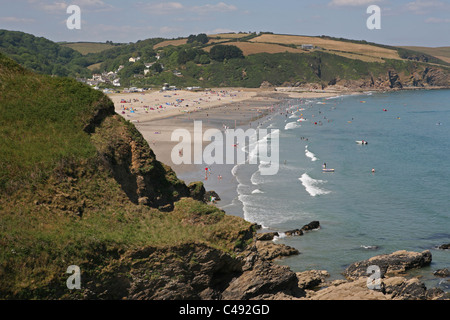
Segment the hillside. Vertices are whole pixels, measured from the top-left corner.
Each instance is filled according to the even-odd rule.
[[[0,34],[0,50],[24,66],[40,73],[81,78],[84,82],[104,88],[113,87],[113,81],[118,82],[120,87],[161,87],[165,82],[180,87],[198,86],[203,87],[243,87],[256,88],[262,86],[281,86],[296,87],[307,90],[331,87],[337,90],[382,90],[421,87],[450,87],[450,65],[446,48],[429,48],[425,49],[387,46],[359,40],[351,40],[339,38],[289,35],[281,35],[270,33],[235,33],[207,35],[203,34],[186,38],[171,39],[153,38],[127,44],[117,45],[110,43],[73,43],[57,44],[45,39],[22,33],[2,30]],[[219,44],[241,51],[242,55],[232,56],[226,59],[213,57],[212,53]],[[94,79],[88,80],[95,73],[110,74],[99,81]],[[202,36],[200,42],[196,40],[198,36]]]
[[[87,42],[67,42],[63,43],[60,43],[61,46],[70,48],[77,51],[83,55],[86,55],[90,53],[98,53],[115,47],[116,46],[111,43],[107,43]]]
[[[358,89],[389,89],[403,87],[449,86],[450,65],[437,57],[426,54],[417,55],[416,52],[406,49],[359,41],[326,37],[318,37],[287,35],[279,35],[270,33],[209,34],[207,43],[189,43],[187,38],[160,41],[152,47],[158,55],[158,63],[165,68],[156,72],[152,70],[144,76],[144,68],[136,70],[142,75],[123,81],[129,86],[158,86],[166,82],[178,86],[228,86],[259,87],[262,83],[276,86],[300,86],[323,88],[332,85],[337,88]],[[227,59],[223,62],[211,58],[211,50],[218,45],[225,45],[240,48],[245,59]],[[125,69],[130,66],[125,63]],[[209,58],[204,53],[209,54]]]
[[[88,76],[92,73],[86,67],[89,65],[80,53],[68,47],[64,47],[42,37],[36,37],[30,34],[14,31],[0,30],[0,52],[5,54],[23,66],[42,74],[54,75],[58,76],[83,77]]]
[[[0,278],[0,299],[122,298],[124,293],[110,284],[119,282],[125,287],[132,285],[132,277],[161,281],[156,270],[162,266],[146,269],[124,263],[120,269],[119,260],[147,250],[157,262],[159,254],[174,248],[197,250],[196,245],[225,255],[244,245],[252,236],[251,225],[238,217],[226,216],[223,211],[202,202],[204,189],[200,182],[186,186],[171,169],[158,161],[147,143],[133,125],[115,113],[113,103],[101,93],[71,79],[38,75],[24,69],[0,53],[0,138],[3,142],[0,147]],[[78,265],[83,272],[83,291],[69,291],[66,286],[66,269],[71,265]],[[155,281],[148,284],[157,288]]]
[[[421,52],[427,55],[436,57],[437,58],[450,64],[450,47],[437,47],[435,48],[427,47],[407,46],[405,47],[400,47],[402,48],[417,52]]]

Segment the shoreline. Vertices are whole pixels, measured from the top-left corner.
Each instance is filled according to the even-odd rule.
[[[171,142],[170,133],[177,128],[187,129],[192,135],[193,123],[194,119],[203,121],[203,131],[212,128],[220,129],[221,124],[226,121],[231,126],[236,120],[236,128],[249,128],[251,120],[254,124],[258,120],[263,121],[273,112],[281,111],[276,107],[270,108],[272,104],[278,106],[287,99],[308,99],[334,97],[344,95],[358,95],[368,91],[348,92],[334,92],[322,93],[318,96],[301,97],[299,92],[295,97],[291,94],[273,92],[274,91],[263,91],[247,100],[243,100],[206,106],[197,109],[195,113],[170,115],[150,120],[139,120],[142,118],[134,117],[136,127],[144,136],[155,153],[158,160],[172,167],[178,177],[188,183],[196,181],[203,181],[206,191],[216,191],[223,200],[218,202],[217,207],[225,210],[227,215],[237,215],[245,219],[243,210],[236,214],[228,210],[228,205],[232,204],[234,197],[237,193],[236,186],[237,182],[231,171],[232,165],[228,168],[226,173],[219,173],[224,177],[221,181],[217,179],[218,165],[212,166],[212,173],[208,180],[204,180],[204,165],[174,165],[170,163],[170,150],[179,142]],[[264,108],[265,113],[257,113],[256,107]],[[286,266],[284,262],[280,261],[275,264]],[[239,211],[239,207],[235,207],[235,211]],[[343,280],[337,279],[337,283]],[[339,292],[337,297],[343,294]],[[402,90],[392,90],[391,92]],[[268,229],[263,232],[271,231]],[[152,144],[155,139],[155,145]]]
[[[158,160],[170,166],[178,174],[192,169],[194,165],[181,164],[177,165],[172,162],[170,155],[172,149],[179,141],[171,141],[171,133],[177,129],[187,129],[193,137],[193,121],[202,121],[203,132],[209,129],[217,129],[221,130],[226,126],[231,129],[247,127],[252,125],[256,126],[255,121],[269,114],[271,109],[275,111],[275,105],[286,99],[308,99],[333,97],[342,93],[333,91],[327,92],[281,92],[270,89],[223,88],[195,92],[182,90],[161,92],[153,91],[142,93],[134,93],[112,94],[108,95],[114,103],[116,112],[134,124],[147,141],[154,152]],[[358,92],[345,92],[345,94],[358,94]],[[202,141],[204,147],[206,142]]]
[[[244,218],[244,214],[240,208],[233,205],[237,195],[237,182],[231,171],[234,165],[218,164],[210,166],[203,164],[183,164],[173,164],[171,156],[172,149],[180,142],[171,140],[172,133],[178,129],[184,129],[188,131],[192,139],[191,146],[195,143],[202,143],[202,151],[210,141],[199,141],[199,137],[194,137],[194,121],[201,121],[203,134],[207,129],[217,129],[223,132],[225,127],[232,129],[240,129],[256,128],[271,114],[279,112],[279,107],[282,102],[291,99],[324,99],[343,94],[338,92],[281,92],[268,89],[223,88],[195,92],[180,90],[174,91],[114,94],[109,95],[115,106],[116,112],[132,122],[147,141],[156,156],[157,160],[171,167],[180,179],[184,180],[186,184],[197,181],[202,181],[206,190],[217,192],[222,199],[216,205],[221,208],[232,206],[233,210],[227,210],[227,214],[237,215]],[[149,110],[148,106],[154,105],[164,106],[158,110]],[[211,173],[205,178],[205,168],[209,168]],[[359,94],[356,92],[347,92],[344,94]],[[120,101],[129,101],[124,104]]]
[[[265,117],[276,111],[275,105],[279,105],[283,101],[291,99],[327,99],[338,96],[347,95],[357,95],[369,92],[393,92],[407,90],[433,90],[449,88],[409,88],[386,90],[375,89],[369,90],[343,90],[339,88],[331,88],[323,90],[316,90],[294,87],[273,87],[269,88],[217,88],[194,91],[181,90],[171,91],[149,91],[141,93],[134,93],[112,94],[108,95],[114,103],[116,112],[132,122],[147,141],[159,161],[171,167],[180,179],[184,180],[187,184],[197,181],[203,181],[206,190],[215,191],[222,197],[218,207],[227,207],[233,203],[237,191],[225,187],[226,184],[236,185],[236,179],[231,173],[232,165],[221,165],[207,166],[203,164],[176,164],[172,162],[171,155],[172,149],[180,142],[171,140],[172,133],[177,129],[186,129],[194,139],[191,143],[200,142],[203,150],[209,142],[201,141],[193,136],[194,126],[194,121],[201,121],[203,134],[207,129],[218,129],[223,131],[224,126],[231,128],[241,128],[245,130],[258,125],[258,120]],[[205,181],[205,166],[215,170]],[[233,213],[243,217],[243,211],[239,214]],[[223,176],[219,181],[218,175]]]

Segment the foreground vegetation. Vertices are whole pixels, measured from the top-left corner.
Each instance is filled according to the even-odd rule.
[[[138,173],[130,172],[129,177],[143,173],[152,178],[146,188],[169,190],[167,186],[178,188],[184,185],[171,170],[157,161],[148,145],[132,124],[113,114],[112,102],[101,93],[73,80],[33,74],[0,53],[0,138],[3,142],[0,147],[0,298],[34,299],[39,298],[76,298],[79,293],[69,291],[66,286],[68,265],[78,265],[83,271],[83,281],[108,278],[111,263],[116,264],[121,255],[131,250],[148,247],[161,248],[200,243],[231,253],[245,244],[244,233],[251,225],[238,217],[228,216],[215,207],[182,195],[168,194],[166,198],[174,202],[173,209],[163,211],[131,200],[117,174],[126,171],[127,153],[130,145],[139,146],[143,164]],[[114,137],[102,138],[106,131],[94,128],[107,120],[116,128]]]

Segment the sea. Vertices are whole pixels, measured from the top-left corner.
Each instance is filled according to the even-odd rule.
[[[212,167],[216,173],[220,171],[223,179],[213,184],[222,199],[218,205],[229,214],[238,215],[251,222],[262,226],[261,232],[276,231],[281,235],[273,241],[297,248],[301,254],[282,259],[277,262],[299,272],[313,269],[326,270],[330,273],[330,280],[343,279],[342,272],[351,263],[382,254],[387,254],[400,250],[416,251],[431,250],[433,264],[411,273],[421,278],[428,288],[438,287],[448,292],[450,287],[449,279],[433,277],[433,271],[450,267],[450,251],[437,249],[439,245],[450,243],[450,90],[410,90],[393,92],[366,92],[354,95],[339,95],[323,99],[289,99],[284,101],[269,115],[258,122],[259,128],[268,129],[268,135],[260,138],[270,141],[278,135],[279,151],[279,168],[276,174],[263,176],[261,168],[268,163],[223,165]],[[284,231],[300,228],[312,221],[320,221],[320,229],[307,232],[302,236],[285,236]],[[247,145],[246,153],[252,154],[251,145]],[[335,172],[322,172],[323,166]],[[366,141],[367,145],[356,142]]]

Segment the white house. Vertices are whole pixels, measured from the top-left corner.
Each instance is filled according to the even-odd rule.
[[[129,60],[129,62],[135,63],[135,62],[140,60],[142,58],[138,57],[134,58],[135,57],[130,57]]]

